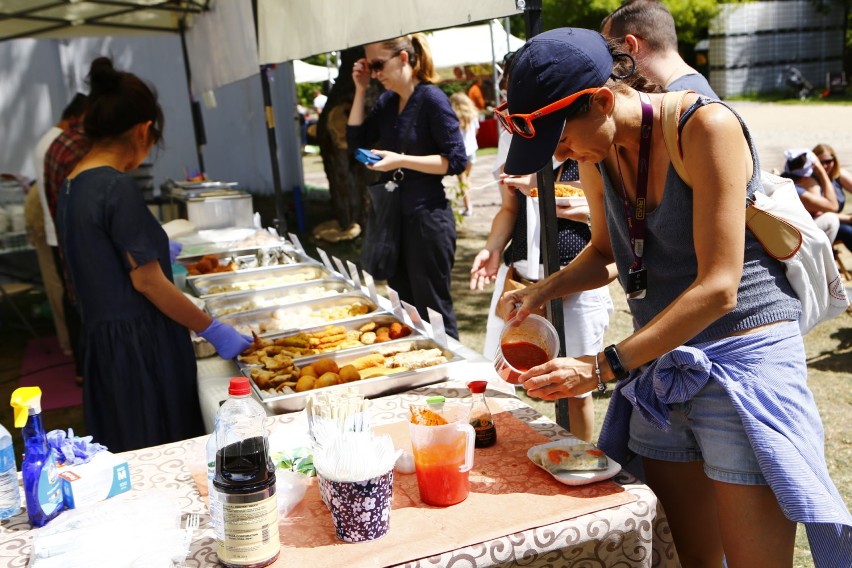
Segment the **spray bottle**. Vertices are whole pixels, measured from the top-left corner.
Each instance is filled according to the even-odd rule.
[[[12,393],[11,404],[14,409],[15,426],[21,428],[24,441],[24,458],[21,466],[28,517],[32,527],[42,527],[57,516],[64,508],[61,485],[57,470],[55,459],[48,445],[41,414],[41,389],[37,387],[20,387]]]

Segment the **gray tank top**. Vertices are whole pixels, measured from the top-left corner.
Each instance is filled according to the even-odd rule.
[[[672,302],[693,283],[697,275],[697,262],[693,242],[693,193],[670,165],[663,196],[657,207],[646,215],[646,236],[643,259],[647,272],[647,291],[645,299],[628,299],[636,330],[645,325]],[[750,231],[746,231],[743,272],[738,291],[736,308],[715,321],[686,344],[691,344],[725,336],[732,333],[779,321],[798,320],[801,312],[801,306],[786,277],[783,264],[767,255]],[[598,166],[603,177],[607,224],[621,284],[625,287],[627,274],[633,260],[621,189],[608,176],[605,168]],[[723,104],[738,117],[752,154],[754,174],[747,187],[747,197],[760,189],[760,170],[759,159],[748,129],[739,115],[724,102],[700,96],[697,101],[681,115],[679,131],[697,109],[707,104],[716,103]]]

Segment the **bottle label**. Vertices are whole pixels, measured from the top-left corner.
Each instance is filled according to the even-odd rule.
[[[48,516],[52,515],[62,503],[62,492],[55,460],[51,454],[45,462],[40,474],[37,493],[38,501],[44,514]]]
[[[12,443],[1,450],[0,451],[0,473],[4,472],[10,469],[16,470],[16,465],[14,453],[14,449]]]
[[[262,500],[249,503],[220,503],[222,510],[223,539],[217,542],[217,552],[220,562],[246,564],[259,563],[275,557],[280,550],[277,503],[276,494]]]

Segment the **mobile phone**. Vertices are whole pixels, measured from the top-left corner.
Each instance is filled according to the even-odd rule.
[[[367,165],[371,165],[376,163],[382,160],[382,157],[378,155],[367,149],[361,148],[357,148],[354,154],[355,159]]]

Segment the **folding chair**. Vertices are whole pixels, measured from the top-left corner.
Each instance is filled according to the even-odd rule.
[[[25,283],[13,282],[11,283],[4,283],[0,284],[0,302],[9,305],[12,310],[17,316],[20,321],[19,327],[26,329],[34,338],[38,338],[38,334],[24,315],[16,305],[13,298],[33,290],[34,285]]]

